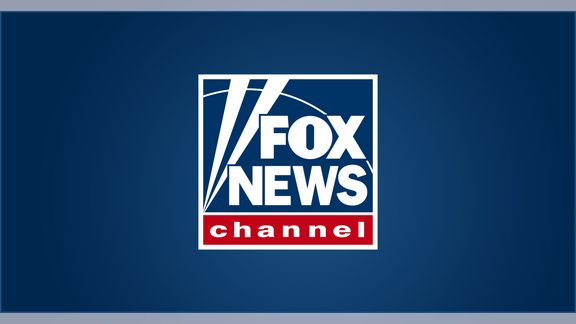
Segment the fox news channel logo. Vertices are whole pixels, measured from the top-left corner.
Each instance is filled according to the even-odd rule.
[[[199,75],[199,249],[251,250],[278,249],[343,249],[356,250],[377,249],[377,75]]]

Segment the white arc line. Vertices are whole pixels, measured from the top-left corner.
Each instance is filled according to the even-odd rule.
[[[324,115],[328,115],[326,113],[317,107],[308,102],[303,100],[299,98],[288,94],[283,93],[279,94],[282,95],[292,99],[296,100],[305,104],[315,109]]]
[[[246,77],[236,77],[231,79],[220,130],[210,176],[209,183],[204,204],[205,207],[213,186],[227,146],[239,111],[247,89],[250,79]]]
[[[314,105],[300,98],[284,93],[280,93],[280,95],[296,100],[305,104],[318,111],[324,115],[328,115],[326,113]],[[228,92],[230,90],[222,90],[214,92],[207,94],[203,95],[204,98],[210,96],[222,93]],[[247,91],[263,91],[262,89],[252,88],[248,88]]]
[[[282,76],[276,76],[268,79],[264,88],[249,118],[231,155],[229,160],[226,165],[234,165],[238,160],[256,133],[259,127],[259,116],[262,114],[267,114],[274,104],[289,80],[289,78]],[[227,169],[222,174],[217,185],[204,209],[206,210],[227,178]]]

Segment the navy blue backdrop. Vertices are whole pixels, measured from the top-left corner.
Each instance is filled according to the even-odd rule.
[[[3,13],[2,22],[2,311],[219,311],[243,312],[526,311],[574,311],[574,13]],[[379,74],[379,249],[375,251],[198,251],[197,246],[197,103],[198,75],[221,73],[326,73]]]

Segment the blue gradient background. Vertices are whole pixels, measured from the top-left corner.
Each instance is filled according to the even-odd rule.
[[[3,311],[204,311],[257,312],[574,311],[574,15],[570,13],[458,13],[112,13],[3,13],[2,18],[2,307]],[[197,251],[197,75],[210,73],[367,73],[379,75],[379,251]]]

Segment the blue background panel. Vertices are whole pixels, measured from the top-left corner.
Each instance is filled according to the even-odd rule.
[[[2,310],[6,311],[204,311],[257,312],[574,311],[574,15],[570,13],[77,13],[3,13],[2,22]],[[197,246],[197,103],[198,75],[220,73],[342,73],[379,75],[379,251],[198,251]]]
[[[373,212],[373,191],[372,172],[366,161],[373,163],[373,115],[374,111],[373,94],[373,80],[367,77],[363,80],[305,80],[291,79],[281,93],[305,99],[324,111],[327,115],[321,113],[307,105],[285,96],[279,96],[267,115],[288,116],[289,127],[298,119],[307,116],[313,116],[321,119],[331,128],[333,146],[339,136],[326,116],[341,116],[346,124],[352,115],[364,117],[353,137],[367,159],[353,159],[346,150],[338,160],[326,158],[330,151],[316,159],[304,159],[297,156],[289,146],[287,133],[290,128],[277,128],[274,132],[286,135],[286,145],[276,145],[274,149],[275,159],[261,159],[261,134],[258,130],[250,143],[241,155],[236,165],[242,167],[248,178],[252,180],[252,166],[303,166],[305,178],[309,179],[311,166],[321,166],[325,181],[327,181],[330,166],[337,166],[339,171],[347,165],[356,165],[362,168],[366,174],[358,180],[368,188],[368,196],[361,204],[354,206],[345,205],[336,197],[336,193],[347,191],[349,195],[355,195],[355,191],[344,189],[337,180],[334,185],[332,197],[329,205],[325,206],[320,205],[316,193],[310,206],[302,206],[293,170],[289,176],[276,176],[277,181],[286,181],[288,190],[276,190],[277,196],[290,196],[292,202],[290,206],[253,205],[241,189],[239,197],[241,203],[237,206],[229,206],[228,179],[219,191],[206,211],[211,212],[346,212]],[[226,102],[226,92],[204,98],[203,124],[204,128],[204,196],[207,190]],[[261,92],[247,91],[237,118],[215,183],[217,183],[241,135]],[[308,149],[313,147],[314,134],[306,137]],[[209,87],[211,82],[217,82],[221,84],[221,80],[204,80]],[[219,90],[228,89],[228,85],[222,84]]]

